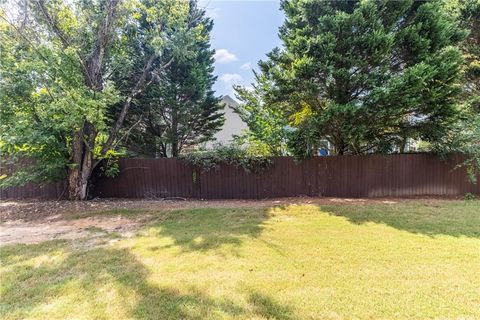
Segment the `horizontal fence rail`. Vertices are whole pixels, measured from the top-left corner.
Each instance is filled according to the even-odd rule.
[[[103,177],[94,182],[91,193],[94,197],[117,198],[146,198],[151,199],[175,197],[213,199],[251,199],[298,196],[351,197],[404,197],[427,196],[462,196],[468,193],[480,195],[480,185],[471,183],[468,178],[465,168],[456,168],[467,158],[463,155],[453,155],[445,161],[431,154],[401,154],[397,155],[373,155],[316,157],[298,162],[290,157],[272,157],[273,165],[260,174],[248,173],[242,168],[224,164],[215,169],[206,172],[182,160],[176,159],[119,159],[120,173],[116,178]],[[33,185],[9,188],[0,192],[2,199],[11,198],[58,198],[64,191],[64,183],[41,187]]]

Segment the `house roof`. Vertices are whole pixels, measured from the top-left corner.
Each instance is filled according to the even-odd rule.
[[[238,106],[240,104],[228,95],[226,95],[222,97],[222,102],[228,105],[229,107],[234,108]]]

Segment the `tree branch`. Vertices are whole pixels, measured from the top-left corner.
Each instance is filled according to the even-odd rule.
[[[121,111],[116,121],[111,130],[108,138],[103,147],[101,151],[101,155],[104,155],[111,147],[118,133],[122,126],[131,105],[132,100],[139,94],[141,93],[144,88],[147,76],[156,57],[153,53],[148,59],[145,65],[141,75],[135,86],[131,91],[130,95],[126,99],[124,103]]]
[[[57,36],[61,41],[64,48],[70,46],[70,42],[67,38],[66,36],[61,30],[58,25],[58,23],[49,13],[46,7],[45,8],[45,4],[44,0],[37,0],[36,2],[37,6],[40,10],[45,18],[48,24],[52,30]]]
[[[86,75],[88,79],[88,86],[95,91],[101,91],[103,88],[103,83],[102,74],[103,62],[109,40],[109,37],[111,26],[115,17],[117,6],[120,0],[110,0],[108,6],[107,12],[103,21],[102,22],[97,34],[96,42],[93,50],[87,57],[85,64]]]

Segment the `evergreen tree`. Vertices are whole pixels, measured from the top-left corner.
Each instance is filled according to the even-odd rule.
[[[470,1],[465,0],[460,2],[460,19],[469,31],[469,35],[463,47],[466,62],[465,79],[466,84],[465,86],[466,102],[474,113],[475,112],[480,117],[480,0],[474,0]]]
[[[220,103],[220,98],[216,97],[212,87],[217,78],[213,75],[214,65],[214,51],[210,47],[210,35],[213,25],[213,21],[205,15],[205,11],[197,6],[197,1],[190,1],[189,20],[194,30],[198,31],[196,37],[190,38],[190,43],[185,44],[189,49],[190,54],[175,60],[163,71],[158,82],[152,88],[149,92],[136,102],[135,110],[129,120],[130,124],[134,126],[127,142],[127,149],[136,154],[164,157],[170,156],[176,157],[184,150],[195,146],[210,139],[219,130],[223,123],[223,107]]]
[[[432,150],[439,154],[446,155],[453,153],[464,153],[469,155],[468,159],[465,163],[471,179],[475,181],[480,168],[480,0],[450,0],[445,2],[445,8],[450,14],[459,19],[461,25],[470,32],[462,47],[465,60],[461,99],[459,106],[463,110],[463,115],[458,123],[450,127],[447,135],[440,141],[438,141],[431,146]]]
[[[275,83],[270,94],[275,96],[273,107],[282,107],[292,123],[298,128],[294,139],[298,154],[309,155],[316,147],[315,143],[324,137],[333,144],[337,153],[391,152],[394,146],[402,152],[408,138],[436,141],[441,139],[458,117],[457,99],[461,89],[461,72],[463,61],[460,45],[467,33],[452,16],[447,14],[439,1],[331,1],[285,0],[280,4],[287,18],[279,32],[284,48],[272,50],[267,61],[259,63],[262,72]]]

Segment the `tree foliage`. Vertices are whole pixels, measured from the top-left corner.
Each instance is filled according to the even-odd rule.
[[[469,31],[468,36],[462,47],[463,54],[465,59],[464,74],[461,98],[459,106],[463,112],[462,116],[458,122],[451,126],[443,139],[433,144],[432,149],[437,153],[446,156],[452,153],[462,152],[471,156],[463,165],[467,167],[471,181],[476,181],[477,174],[480,170],[480,0],[468,1],[462,1],[453,0],[444,2],[446,9],[460,21],[461,25]]]
[[[480,0],[474,0],[472,1],[462,1],[458,4],[460,19],[462,22],[463,26],[469,30],[469,34],[463,48],[463,50],[466,62],[465,79],[465,88],[464,86],[465,100],[467,106],[470,110],[480,116]]]
[[[176,57],[186,56],[192,53],[183,44],[188,38],[199,34],[200,26],[194,26],[188,18],[190,3],[171,0],[79,0],[65,1],[26,0],[17,2],[3,2],[0,13],[1,60],[0,71],[1,130],[0,135],[0,146],[3,158],[14,162],[21,157],[33,159],[35,166],[18,171],[16,175],[3,177],[2,184],[45,180],[68,176],[69,190],[68,194],[71,199],[86,199],[87,188],[93,171],[105,158],[114,153],[123,135],[125,119],[133,102],[142,96],[150,86],[158,81],[164,71]]]
[[[136,154],[165,157],[170,156],[176,157],[184,150],[195,146],[212,138],[213,134],[218,131],[223,123],[223,115],[220,111],[224,108],[220,103],[220,98],[216,97],[212,87],[217,78],[213,75],[214,65],[214,51],[210,47],[210,35],[213,25],[213,21],[205,15],[205,11],[197,6],[195,2],[191,2],[188,19],[192,21],[191,27],[196,29],[196,34],[187,31],[182,48],[189,48],[189,54],[175,59],[162,73],[158,81],[152,85],[149,91],[134,103],[129,122],[134,127],[128,138],[127,148]]]
[[[463,59],[460,46],[467,33],[453,16],[448,14],[438,1],[328,1],[284,0],[281,6],[287,17],[279,33],[284,47],[275,49],[268,54],[268,60],[258,63],[263,76],[273,83],[267,100],[272,108],[281,108],[291,125],[297,129],[290,140],[296,154],[308,156],[317,148],[321,139],[328,139],[334,146],[337,153],[391,152],[395,148],[403,151],[407,139],[421,139],[432,142],[441,140],[452,124],[456,122],[460,113],[456,103],[461,89]]]
[[[239,86],[235,86],[236,96],[240,100],[240,104],[235,109],[242,120],[248,125],[248,130],[236,139],[238,141],[248,145],[252,148],[256,148],[258,153],[267,154],[274,156],[279,156],[287,154],[287,146],[286,146],[288,131],[287,127],[288,123],[280,107],[274,107],[275,102],[270,99],[269,95],[272,89],[273,83],[263,74],[259,74],[255,73],[255,82],[252,89]]]

